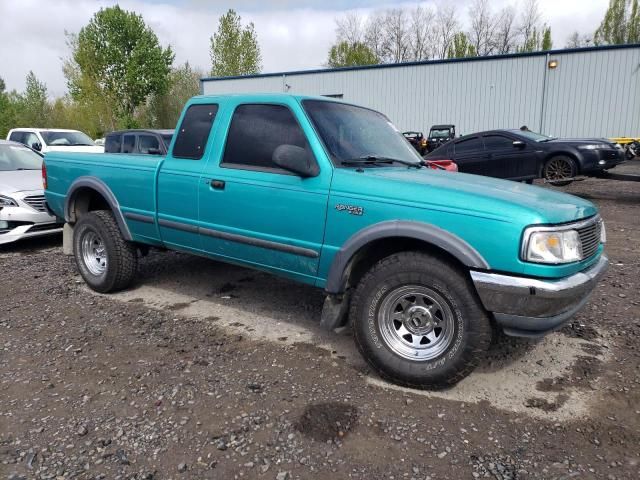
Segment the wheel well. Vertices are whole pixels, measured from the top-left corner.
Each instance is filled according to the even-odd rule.
[[[418,239],[407,237],[387,237],[381,239],[375,240],[365,245],[352,256],[343,274],[342,282],[345,291],[356,286],[368,270],[379,261],[391,255],[405,251],[419,251],[436,256],[440,259],[446,261],[454,267],[458,269],[466,275],[468,275],[468,268],[459,260],[454,256],[445,250],[430,243]]]
[[[75,223],[83,215],[89,212],[99,210],[111,210],[111,208],[105,197],[95,190],[89,187],[82,187],[75,192],[69,204],[69,209],[68,213],[70,222]]]

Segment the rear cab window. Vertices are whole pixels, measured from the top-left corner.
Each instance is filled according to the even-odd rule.
[[[187,109],[179,129],[176,133],[176,140],[173,147],[172,156],[176,158],[196,160],[200,160],[203,156],[207,144],[208,138],[218,110],[218,104],[193,104]]]
[[[160,145],[157,137],[153,135],[144,134],[140,134],[138,138],[138,149],[139,153],[144,154],[160,154]]]
[[[135,134],[125,134],[124,136],[123,134],[122,149],[122,153],[134,153],[135,147],[136,138]]]
[[[120,153],[122,136],[121,134],[108,134],[105,140],[105,153]]]

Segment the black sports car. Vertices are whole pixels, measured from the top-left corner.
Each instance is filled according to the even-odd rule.
[[[454,160],[461,172],[469,173],[521,181],[530,181],[536,178],[543,178],[556,185],[568,185],[576,175],[592,175],[614,167],[625,160],[624,151],[607,139],[559,139],[521,129],[495,130],[476,133],[457,138],[428,154],[424,158],[428,160],[448,159]]]

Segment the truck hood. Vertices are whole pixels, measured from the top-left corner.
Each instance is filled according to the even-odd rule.
[[[4,171],[0,171],[0,194],[9,195],[18,192],[27,191],[42,190],[43,188],[41,170]]]
[[[104,146],[46,146],[46,152],[52,152],[54,151],[74,153],[104,153]]]
[[[416,207],[452,211],[456,213],[498,219],[514,223],[533,224],[545,223],[550,224],[566,223],[597,214],[597,208],[591,203],[578,197],[548,189],[516,182],[475,175],[427,169],[380,167],[370,167],[358,172],[354,169],[336,169],[332,185],[332,193],[360,198],[364,197],[390,203],[409,203]]]

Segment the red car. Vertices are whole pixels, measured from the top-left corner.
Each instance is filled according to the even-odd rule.
[[[424,162],[427,167],[436,170],[440,169],[453,172],[457,172],[458,168],[457,164],[451,160],[425,160]]]

